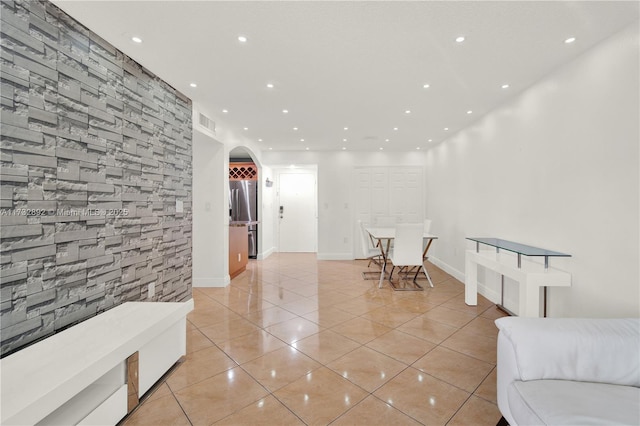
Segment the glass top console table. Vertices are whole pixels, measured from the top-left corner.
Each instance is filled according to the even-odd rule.
[[[477,305],[477,267],[482,266],[500,273],[501,277],[501,302],[497,307],[513,316],[513,313],[504,307],[504,279],[505,275],[519,282],[520,287],[519,296],[519,309],[518,314],[521,316],[536,317],[540,316],[539,289],[543,287],[544,296],[543,301],[543,317],[547,315],[547,286],[571,286],[571,274],[549,267],[549,257],[571,257],[571,255],[496,238],[467,237],[468,240],[475,242],[475,250],[467,250],[465,258],[465,304],[472,305]],[[544,270],[541,270],[539,263],[528,261],[523,262],[522,255],[529,257],[544,257]],[[500,250],[516,253],[517,265],[513,265],[512,257],[500,257]],[[495,248],[495,250],[480,250],[481,244]]]

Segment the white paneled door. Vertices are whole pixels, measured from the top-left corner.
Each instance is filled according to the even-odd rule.
[[[409,166],[407,167],[358,167],[354,169],[354,181],[355,221],[359,220],[366,224],[375,224],[377,218],[391,216],[395,217],[398,223],[422,223],[424,215],[424,199],[423,168],[418,166]],[[361,246],[360,229],[354,225],[354,254],[356,258],[361,257],[363,253]]]
[[[419,223],[423,221],[423,199],[422,168],[396,168],[389,171],[389,215],[396,217],[398,222],[403,223]]]
[[[317,252],[317,213],[316,176],[315,172],[302,172],[292,173],[280,172],[278,180],[279,185],[278,192],[279,196],[278,200],[279,248],[279,252]]]

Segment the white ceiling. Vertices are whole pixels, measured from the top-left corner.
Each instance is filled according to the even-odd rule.
[[[53,0],[62,9],[193,100],[216,123],[220,133],[242,135],[264,149],[283,150],[379,150],[400,151],[426,149],[450,137],[594,45],[639,18],[639,2],[486,1],[339,1],[71,1]],[[141,37],[142,44],[132,43],[131,36]],[[246,44],[238,41],[239,34],[248,37]],[[461,44],[454,41],[459,35],[466,38]],[[566,38],[575,37],[576,41],[567,45]]]

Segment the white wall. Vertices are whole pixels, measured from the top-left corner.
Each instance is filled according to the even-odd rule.
[[[217,125],[215,135],[194,121],[193,164],[193,287],[221,287],[230,284],[228,257],[228,227],[229,197],[228,172],[230,151],[237,147],[243,147],[253,158],[259,169],[260,188],[259,193],[259,202],[263,207],[272,205],[273,197],[269,191],[265,191],[264,181],[271,173],[270,167],[262,167],[260,150],[242,135],[238,135],[223,126]],[[258,258],[261,259],[268,256],[273,250],[273,218],[268,209],[262,208],[260,221],[266,225],[259,228]],[[195,114],[202,113],[208,117],[216,117],[201,105],[193,103]]]
[[[553,259],[549,263],[572,273],[572,288],[550,288],[549,315],[555,317],[619,317],[640,315],[639,192],[639,51],[637,26],[615,35],[521,94],[516,100],[484,117],[473,126],[459,133],[427,154],[427,216],[433,220],[432,231],[441,237],[431,253],[452,271],[464,272],[464,248],[472,246],[464,240],[468,236],[493,236],[572,254],[571,260]],[[484,294],[493,298],[499,289],[497,276],[487,273]],[[513,299],[516,288],[510,288],[508,300]]]
[[[228,200],[225,201],[228,188],[228,153],[223,144],[194,128],[193,139],[193,287],[218,287],[229,284],[228,265]]]
[[[298,166],[311,165],[317,165],[318,175],[318,259],[353,259],[353,245],[356,234],[352,197],[353,179],[352,173],[355,166],[422,166],[425,160],[423,152],[398,153],[388,152],[351,152],[347,151],[333,152],[307,152],[291,151],[275,152],[267,151],[262,154],[263,163],[273,167],[294,164]]]
[[[276,189],[275,184],[271,187],[267,187],[265,182],[267,178],[273,183],[275,180],[274,171],[269,167],[263,165],[260,171],[259,178],[260,182],[259,199],[259,203],[261,207],[260,214],[260,223],[258,251],[257,259],[262,259],[266,258],[275,251],[275,209]]]

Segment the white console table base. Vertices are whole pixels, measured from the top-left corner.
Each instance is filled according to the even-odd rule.
[[[477,306],[477,274],[479,265],[515,280],[519,283],[518,315],[524,317],[540,317],[540,288],[553,286],[566,287],[571,286],[571,274],[554,268],[544,269],[544,266],[538,263],[523,259],[519,268],[515,256],[493,250],[467,250],[465,257],[465,304],[472,306]]]

